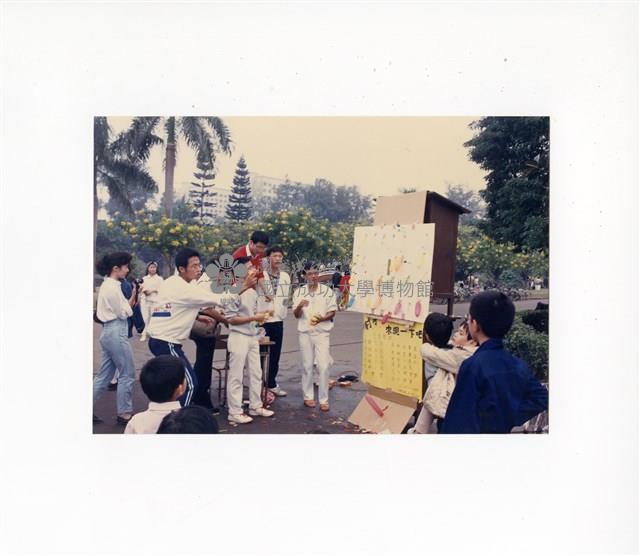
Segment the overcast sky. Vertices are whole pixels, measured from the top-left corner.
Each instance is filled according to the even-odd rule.
[[[484,172],[468,158],[468,151],[462,144],[474,135],[469,125],[476,117],[222,117],[230,130],[234,146],[233,156],[219,155],[216,185],[230,187],[237,161],[243,153],[250,171],[278,178],[287,176],[293,181],[312,183],[316,178],[323,177],[338,185],[357,185],[363,193],[375,196],[396,194],[399,187],[412,187],[444,192],[448,184],[460,184],[475,190],[482,189]],[[189,188],[183,184],[192,180],[196,162],[194,153],[180,139],[175,177],[176,192],[180,196]],[[164,187],[164,174],[162,169],[163,149],[156,146],[149,161],[150,171],[158,183],[161,193]],[[109,117],[109,122],[116,133],[127,127],[132,119],[128,117]],[[163,129],[159,128],[158,132],[162,137]]]

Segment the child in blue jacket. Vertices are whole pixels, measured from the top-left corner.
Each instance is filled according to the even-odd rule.
[[[485,291],[472,298],[470,307],[469,330],[472,337],[479,345],[474,355],[463,362],[460,368],[456,385],[450,400],[445,417],[440,423],[439,433],[509,433],[513,427],[521,425],[548,408],[548,392],[533,375],[526,363],[508,353],[503,347],[503,338],[511,328],[515,314],[515,307],[509,297],[499,291]]]

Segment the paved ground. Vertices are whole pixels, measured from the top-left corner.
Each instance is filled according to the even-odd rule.
[[[337,386],[330,391],[331,410],[326,413],[304,407],[302,401],[300,363],[295,319],[290,312],[285,324],[283,348],[279,374],[279,384],[288,392],[288,396],[276,400],[271,407],[276,415],[270,419],[256,418],[248,425],[232,426],[227,423],[225,408],[221,408],[220,414],[217,418],[221,433],[350,433],[355,429],[346,421],[366,391],[367,386],[359,381],[346,388]],[[352,372],[359,375],[361,370],[362,314],[342,312],[337,315],[331,338],[331,353],[335,362],[329,375],[335,378],[346,372]],[[121,433],[125,428],[116,424],[115,392],[106,391],[96,405],[95,411],[105,423],[92,426],[94,433]],[[151,356],[146,343],[139,342],[136,332],[131,340],[137,375],[143,365]],[[134,412],[145,411],[148,402],[137,380],[134,389]],[[98,340],[101,329],[100,325],[94,324],[94,374],[99,364],[100,352]],[[195,344],[188,340],[183,347],[186,354],[191,362],[195,361]],[[515,303],[518,310],[534,308],[539,300],[528,300]],[[465,315],[468,310],[468,303],[454,305],[454,315]],[[214,367],[223,366],[224,352],[217,351],[214,358]],[[213,389],[217,386],[217,375],[214,371]],[[445,306],[434,305],[434,309],[445,311]],[[217,404],[215,392],[212,400]]]

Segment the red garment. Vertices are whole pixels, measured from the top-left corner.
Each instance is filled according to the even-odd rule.
[[[264,275],[262,267],[262,260],[264,256],[259,254],[254,256],[251,252],[248,244],[236,248],[231,257],[235,260],[240,258],[244,258],[249,257],[250,259],[248,262],[249,265],[255,268],[258,272],[256,276],[258,280],[259,279],[264,278]]]
[[[339,284],[339,288],[342,293],[344,293],[348,289],[350,281],[350,275],[344,275],[341,279]]]

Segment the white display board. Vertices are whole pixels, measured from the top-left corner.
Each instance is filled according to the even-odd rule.
[[[431,279],[435,231],[435,223],[425,224],[392,225],[355,227],[348,310],[363,313],[383,316],[388,315],[390,319],[423,322],[429,312],[429,301],[431,290]]]

